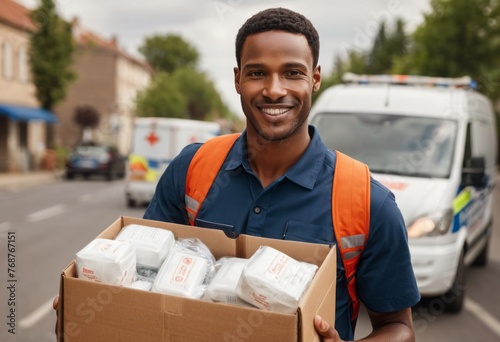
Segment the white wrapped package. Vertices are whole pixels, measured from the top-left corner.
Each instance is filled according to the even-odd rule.
[[[150,291],[152,287],[153,284],[150,282],[142,280],[138,280],[129,285],[127,287],[135,289],[138,289],[146,291]]]
[[[207,259],[192,252],[178,248],[175,248],[169,257],[161,267],[153,285],[152,291],[157,292],[184,297],[194,298],[198,299],[202,297],[204,291],[203,283],[207,275],[209,264]]]
[[[250,306],[249,304],[239,298],[236,294],[236,287],[244,267],[248,261],[247,259],[232,257],[225,257],[218,260],[216,265],[217,271],[207,288],[205,294],[207,298],[215,302],[221,302],[238,305],[246,306]]]
[[[153,283],[157,275],[158,271],[151,268],[138,265],[137,264],[136,275],[137,280],[147,281],[148,282]]]
[[[239,281],[236,290],[238,297],[255,306],[262,309],[272,311],[291,314],[295,313],[299,305],[300,300],[307,289],[318,267],[316,265],[298,261],[283,253],[271,247],[265,246],[261,246],[252,256],[244,267]]]
[[[126,242],[99,238],[92,241],[76,254],[76,265],[78,278],[114,285],[129,285],[135,280],[136,264],[136,254],[135,247]]]
[[[156,270],[158,270],[173,248],[175,244],[175,239],[174,235],[171,231],[137,224],[131,224],[124,227],[115,238],[115,240],[129,242],[136,247],[137,261],[137,265],[142,266]]]

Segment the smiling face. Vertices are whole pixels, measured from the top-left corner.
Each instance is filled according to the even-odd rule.
[[[306,39],[303,35],[280,31],[268,31],[247,36],[243,45],[240,61],[241,68],[235,68],[235,87],[241,99],[242,108],[247,119],[247,135],[252,136],[259,135],[268,141],[280,141],[297,134],[308,134],[307,125],[307,120],[311,107],[311,100],[312,92],[319,89],[320,83],[320,67],[313,68],[313,58],[311,50]]]

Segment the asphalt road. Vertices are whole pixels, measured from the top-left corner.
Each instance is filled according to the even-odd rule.
[[[42,342],[55,340],[54,330],[55,314],[52,308],[52,301],[58,290],[60,273],[74,257],[75,253],[121,215],[141,217],[145,208],[128,209],[125,204],[123,180],[108,182],[98,179],[64,181],[17,190],[0,192],[0,341]],[[496,210],[494,235],[490,250],[490,263],[484,268],[472,268],[468,270],[468,297],[463,311],[455,315],[444,313],[439,301],[432,301],[414,308],[414,320],[418,341],[500,341],[500,333],[500,275],[500,211]],[[363,336],[369,332],[369,321],[363,312],[358,323],[357,337]],[[8,241],[15,257],[8,261],[14,263],[12,268],[7,266]],[[13,300],[15,304],[14,318],[10,310]],[[495,195],[500,199],[498,186]]]

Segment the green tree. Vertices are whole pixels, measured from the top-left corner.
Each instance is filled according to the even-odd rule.
[[[198,120],[214,120],[223,118],[233,120],[236,116],[231,113],[221,98],[213,83],[206,74],[196,69],[199,55],[196,49],[177,35],[170,34],[162,36],[158,35],[147,38],[140,50],[150,64],[160,71],[151,86],[138,96],[136,103],[139,116],[158,116],[184,118]]]
[[[334,61],[333,72],[329,75],[323,75],[320,90],[314,93],[313,94],[313,102],[319,97],[321,93],[330,87],[337,84],[342,83],[342,78],[345,73],[350,72],[358,74],[366,74],[367,70],[366,53],[354,50],[349,50],[346,57],[344,58],[337,56]]]
[[[96,108],[92,106],[88,105],[80,105],[75,108],[73,120],[81,129],[81,139],[82,141],[86,140],[90,140],[92,132],[92,129],[97,127],[99,123],[100,119],[100,115]]]
[[[345,73],[350,72],[357,74],[387,74],[392,73],[396,70],[403,69],[403,64],[408,53],[409,38],[405,31],[405,23],[400,17],[395,22],[393,30],[388,30],[385,22],[380,22],[378,32],[369,51],[361,51],[352,49],[347,51],[347,55],[343,58],[339,56],[335,57],[333,70],[330,75],[323,76],[321,90],[313,94],[313,102],[326,89],[331,86],[337,84],[342,83],[342,78]]]
[[[381,22],[379,28],[377,35],[374,40],[372,48],[368,55],[366,68],[368,73],[373,74],[390,74],[395,65],[396,60],[406,55],[407,53],[408,38],[404,30],[405,22],[400,18],[397,19],[393,33],[392,31],[387,31],[385,22]]]
[[[74,113],[74,122],[78,125],[82,127],[82,129],[89,127],[90,128],[94,128],[98,126],[100,119],[100,114],[93,106],[87,105],[76,106]]]
[[[498,59],[498,43],[500,19],[498,0],[431,0],[432,11],[424,15],[424,21],[416,30],[413,35],[413,50],[408,64],[412,73],[448,77],[458,77],[467,74],[475,78],[481,78],[481,75],[491,75]]]
[[[139,116],[146,117],[161,117],[184,118],[189,118],[187,110],[187,104],[186,99],[180,90],[178,84],[174,82],[172,76],[164,72],[156,74],[149,87],[138,94],[136,101],[136,111]]]
[[[149,64],[159,71],[170,73],[181,67],[191,67],[195,68],[197,65],[199,57],[198,50],[189,43],[184,40],[180,35],[172,34],[168,34],[166,35],[154,35],[146,39],[139,49],[139,50],[145,57]]]
[[[36,95],[42,107],[48,110],[52,110],[56,104],[65,98],[69,84],[76,79],[76,75],[72,68],[73,60],[73,54],[75,47],[72,35],[70,24],[64,21],[57,15],[54,0],[42,0],[40,6],[32,12],[32,18],[39,29],[31,35],[30,60],[33,78],[33,81],[36,87]]]
[[[173,82],[177,84],[181,92],[186,98],[187,111],[190,119],[201,120],[221,118],[227,118],[230,116],[227,108],[224,104],[212,81],[203,73],[191,68],[178,68],[172,75]]]

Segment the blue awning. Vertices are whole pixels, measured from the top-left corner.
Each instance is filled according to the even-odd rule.
[[[19,106],[0,104],[0,115],[6,116],[12,120],[17,121],[44,121],[48,123],[57,123],[58,121],[57,117],[51,112],[41,108]]]

